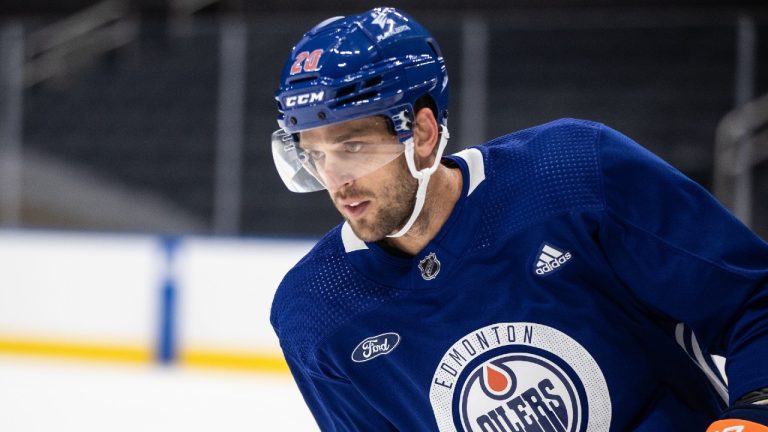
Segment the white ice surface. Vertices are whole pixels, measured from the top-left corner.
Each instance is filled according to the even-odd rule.
[[[29,358],[0,355],[0,432],[109,432],[278,431],[318,431],[317,427],[290,376],[278,376],[250,373],[151,366],[121,365]]]

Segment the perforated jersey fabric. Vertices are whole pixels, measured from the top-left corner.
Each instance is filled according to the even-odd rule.
[[[537,127],[517,132],[496,139],[483,146],[487,156],[486,175],[494,179],[489,185],[488,200],[483,206],[482,228],[476,232],[476,238],[469,250],[486,247],[495,240],[499,241],[510,233],[557,213],[602,208],[603,203],[600,188],[600,178],[597,154],[597,138],[600,131],[596,124],[584,121],[564,120],[561,124],[582,124],[587,127],[557,127],[558,121],[546,128]],[[510,206],[511,201],[517,205]]]
[[[348,261],[343,246],[339,241],[341,224],[322,238],[312,250],[285,278],[282,283],[283,289],[279,290],[273,302],[271,316],[272,323],[277,333],[283,336],[283,347],[298,359],[305,362],[309,361],[316,344],[340,326],[351,320],[359,313],[395,298],[401,293],[397,290],[365,280],[356,273]]]
[[[420,431],[571,432],[704,430],[741,395],[768,386],[768,252],[768,245],[745,227],[700,186],[626,136],[601,124],[581,120],[563,119],[514,133],[444,158],[444,165],[461,171],[464,190],[438,234],[414,257],[395,256],[375,243],[345,240],[345,224],[335,227],[285,276],[275,295],[270,318],[294,379],[322,431]],[[728,386],[712,361],[712,353],[727,357]]]

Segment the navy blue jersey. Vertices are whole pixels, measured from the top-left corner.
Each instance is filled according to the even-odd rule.
[[[330,231],[285,277],[275,296],[271,319],[294,378],[322,431],[474,431],[497,432],[566,431],[704,431],[734,399],[768,383],[768,247],[699,186],[628,138],[600,124],[574,120],[561,120],[508,135],[445,158],[444,163],[461,170],[464,190],[451,215],[435,238],[414,258],[395,256],[376,244],[360,241],[345,223]],[[728,387],[711,360],[713,353],[727,357]]]

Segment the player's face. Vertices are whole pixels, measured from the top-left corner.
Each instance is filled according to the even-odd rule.
[[[302,132],[300,141],[302,148],[307,147],[310,151],[323,153],[323,164],[317,170],[337,209],[349,223],[352,229],[359,238],[369,242],[381,240],[387,235],[397,231],[407,220],[413,209],[418,182],[411,175],[401,151],[394,158],[361,176],[345,175],[346,170],[335,168],[342,158],[333,152],[340,146],[359,145],[374,145],[393,141],[399,144],[396,137],[390,133],[386,121],[379,117],[371,117],[337,124]]]

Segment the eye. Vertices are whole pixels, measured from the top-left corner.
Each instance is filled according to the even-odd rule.
[[[363,145],[362,143],[358,142],[348,142],[343,144],[344,151],[348,153],[354,153],[358,152],[362,149]]]

